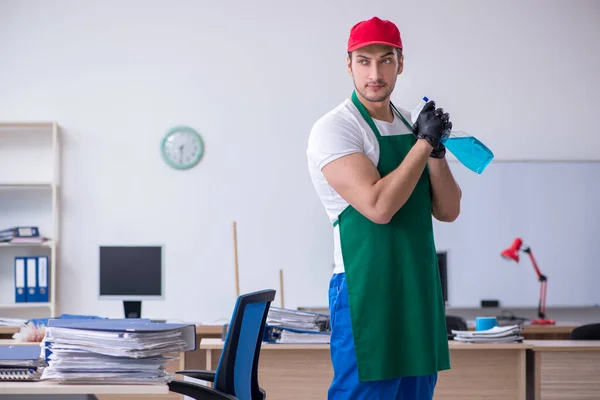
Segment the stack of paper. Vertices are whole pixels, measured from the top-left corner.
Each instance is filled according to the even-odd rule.
[[[277,342],[280,343],[313,343],[311,344],[330,343],[330,332],[308,332],[296,331],[288,329],[282,329],[280,332],[280,336]]]
[[[453,340],[474,343],[501,343],[520,342],[525,338],[520,335],[521,328],[517,325],[510,325],[512,326],[499,327],[497,326],[487,330],[475,331],[464,331],[452,330],[452,332],[455,336]]]
[[[330,330],[329,320],[329,316],[325,314],[274,307],[270,307],[268,314],[266,323],[271,326],[276,326],[286,328],[297,329],[306,331],[325,332]]]
[[[267,317],[264,341],[272,343],[330,343],[330,321],[328,315],[319,313],[280,308],[274,307],[270,307],[269,312]]]
[[[87,320],[61,320],[51,319],[46,329],[45,346],[49,354],[47,358],[48,366],[42,374],[41,380],[54,380],[64,383],[132,383],[139,384],[166,383],[172,379],[173,375],[166,372],[165,367],[167,362],[178,357],[168,357],[168,353],[177,353],[183,351],[195,350],[195,325],[155,323],[145,319],[107,320],[103,319]]]
[[[26,324],[27,320],[23,319],[0,317],[0,326],[22,326]]]

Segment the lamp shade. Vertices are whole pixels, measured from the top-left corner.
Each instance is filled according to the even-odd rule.
[[[502,257],[508,260],[512,260],[516,262],[519,262],[519,251],[523,243],[521,239],[520,238],[516,238],[510,247],[502,251],[501,254]]]

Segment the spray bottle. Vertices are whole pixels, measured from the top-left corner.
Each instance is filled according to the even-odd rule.
[[[493,159],[494,155],[492,151],[476,138],[462,131],[453,131],[447,130],[442,137],[441,142],[463,165],[477,174],[481,174]],[[417,105],[411,114],[412,121],[416,121],[422,109],[429,100],[427,97],[424,97]]]

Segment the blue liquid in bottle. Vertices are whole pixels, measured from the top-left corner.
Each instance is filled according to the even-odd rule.
[[[480,141],[473,136],[461,131],[447,131],[441,141],[444,145],[463,165],[477,174],[481,174],[489,164],[493,160],[494,156],[493,152]],[[416,121],[422,109],[429,100],[427,97],[423,97],[411,113],[412,122]]]
[[[493,159],[495,154],[480,141],[474,137],[461,132],[456,132],[452,131],[447,137],[442,139],[442,142],[447,149],[466,167],[474,172],[481,174]]]

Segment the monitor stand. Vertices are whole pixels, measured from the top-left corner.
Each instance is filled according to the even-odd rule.
[[[142,307],[141,301],[123,301],[124,307],[125,318],[141,318],[141,305]]]

